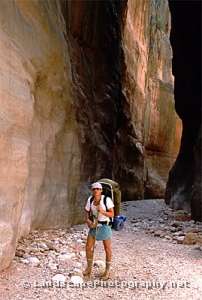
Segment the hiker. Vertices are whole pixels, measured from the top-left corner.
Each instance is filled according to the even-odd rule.
[[[92,271],[95,241],[98,240],[103,241],[103,243],[106,255],[106,265],[105,272],[100,276],[104,280],[108,280],[110,273],[110,266],[112,257],[111,240],[112,234],[112,230],[110,224],[110,218],[114,218],[114,203],[110,197],[106,197],[106,207],[104,201],[105,196],[102,193],[102,186],[100,182],[96,182],[91,185],[92,196],[88,198],[85,208],[86,214],[86,218],[85,220],[89,228],[86,244],[86,249],[87,267],[83,273],[84,277],[86,275],[90,276]],[[89,216],[91,212],[92,217]]]

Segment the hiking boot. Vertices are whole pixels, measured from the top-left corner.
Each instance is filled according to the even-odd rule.
[[[106,271],[101,275],[101,279],[104,280],[108,280],[110,277],[110,271],[108,270]]]
[[[101,275],[101,279],[104,280],[105,280],[109,279],[110,275],[110,268],[111,262],[110,261],[106,261],[106,268],[103,274]]]
[[[90,277],[91,276],[93,261],[93,259],[87,259],[87,266],[85,270],[83,272],[84,277],[85,276],[89,276]]]

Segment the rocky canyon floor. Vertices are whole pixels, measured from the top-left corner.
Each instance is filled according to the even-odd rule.
[[[122,231],[113,231],[112,243],[113,253],[111,276],[109,280],[105,281],[99,279],[99,275],[103,270],[105,259],[103,243],[97,240],[95,248],[93,273],[91,279],[82,278],[82,270],[86,267],[85,250],[85,243],[88,230],[85,224],[74,226],[68,229],[34,231],[19,241],[16,251],[16,255],[10,267],[0,274],[0,300],[45,299],[49,300],[64,299],[184,299],[202,299],[202,223],[190,221],[188,217],[180,211],[176,212],[166,206],[163,199],[158,200],[141,200],[122,203],[122,214],[127,215],[127,220]]]

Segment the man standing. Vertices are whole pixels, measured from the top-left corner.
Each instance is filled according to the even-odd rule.
[[[107,280],[109,278],[112,255],[111,241],[112,233],[111,227],[109,224],[110,218],[114,217],[114,204],[110,197],[106,197],[106,207],[104,201],[104,195],[102,195],[102,186],[100,182],[96,182],[91,185],[92,196],[89,197],[85,206],[86,216],[85,220],[89,228],[86,245],[86,249],[87,267],[83,273],[84,276],[88,275],[89,276],[91,275],[93,263],[95,240],[102,240],[104,247],[106,255],[106,267],[104,272],[101,277],[103,280]],[[92,216],[92,220],[90,217],[90,212]]]

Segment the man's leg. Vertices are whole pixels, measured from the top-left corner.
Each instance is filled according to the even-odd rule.
[[[111,239],[107,239],[109,240],[103,240],[103,243],[106,255],[106,267],[105,272],[101,275],[103,276],[101,276],[103,280],[105,280],[109,278],[110,272],[111,262],[112,258],[112,254]]]
[[[88,234],[86,245],[86,255],[87,263],[87,267],[83,273],[84,276],[89,275],[90,277],[92,270],[93,263],[94,247],[95,241],[95,237]]]

